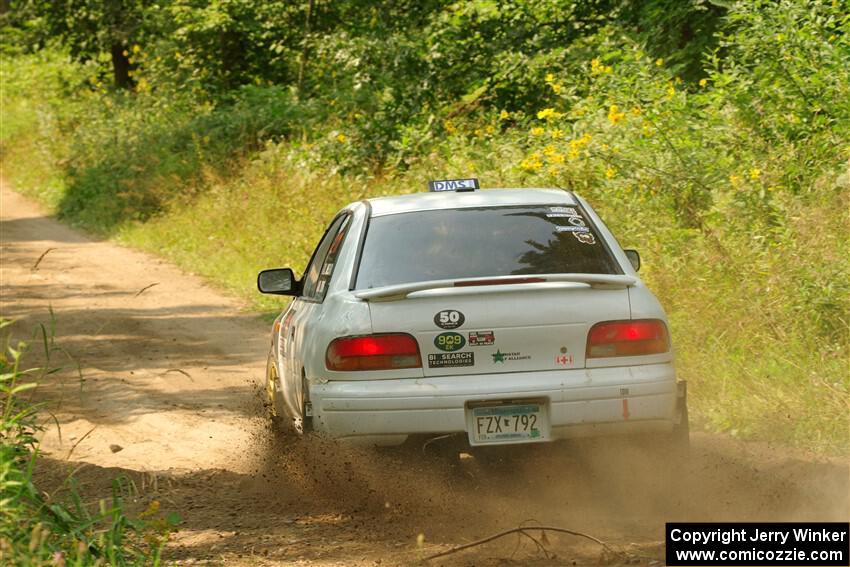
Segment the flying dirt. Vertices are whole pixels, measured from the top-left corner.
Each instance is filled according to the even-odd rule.
[[[319,438],[301,438],[272,431],[265,417],[263,383],[269,326],[238,301],[160,259],[80,234],[52,219],[30,201],[2,187],[2,315],[15,320],[13,335],[28,340],[37,324],[55,325],[55,341],[61,348],[49,363],[62,368],[36,391],[52,412],[42,439],[42,461],[37,474],[41,489],[51,492],[74,470],[82,491],[93,499],[108,494],[111,479],[124,473],[136,487],[131,506],[141,511],[154,499],[183,518],[167,549],[167,560],[180,564],[277,565],[411,565],[432,555],[514,528],[527,526],[526,530],[422,563],[428,565],[505,565],[664,564],[663,529],[667,521],[847,521],[850,513],[849,463],[763,443],[746,443],[723,436],[693,433],[691,461],[672,469],[639,444],[618,440],[541,445],[522,449],[512,459],[483,462],[470,457],[451,464],[419,446],[403,452],[350,447]],[[552,526],[587,534],[605,544],[565,533],[540,531],[539,526]]]

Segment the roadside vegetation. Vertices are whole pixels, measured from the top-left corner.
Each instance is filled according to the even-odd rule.
[[[183,0],[125,6],[121,16],[85,2],[49,3],[11,0],[20,10],[4,15],[2,158],[4,174],[17,188],[49,205],[61,218],[88,231],[160,254],[246,298],[258,311],[275,311],[281,303],[255,294],[253,283],[258,269],[275,266],[303,268],[328,219],[341,206],[361,197],[425,191],[427,179],[477,175],[483,187],[550,186],[574,189],[593,202],[625,247],[637,248],[643,256],[642,275],[660,297],[671,318],[680,376],[688,380],[694,421],[705,429],[843,455],[848,451],[850,267],[848,215],[850,187],[850,14],[846,2],[829,0],[625,2],[600,0],[371,2],[363,0],[332,3],[234,0],[204,6]]]
[[[132,565],[159,565],[162,552],[171,532],[179,522],[179,516],[160,512],[157,500],[138,514],[131,516],[126,510],[125,501],[132,498],[135,488],[129,479],[122,477],[114,479],[111,496],[93,501],[86,501],[79,491],[73,474],[49,493],[33,478],[39,456],[38,435],[50,418],[44,404],[34,403],[32,394],[40,382],[53,379],[56,369],[51,368],[51,358],[61,349],[54,344],[52,329],[42,324],[37,331],[34,344],[42,347],[43,366],[27,367],[25,360],[32,358],[27,352],[30,344],[13,341],[9,332],[11,321],[0,319],[0,335],[3,349],[0,353],[0,563],[7,565],[45,566]]]

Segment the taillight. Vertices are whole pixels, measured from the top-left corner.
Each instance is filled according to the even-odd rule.
[[[586,352],[586,358],[598,358],[624,356],[635,356],[664,353],[670,350],[670,343],[667,328],[663,321],[655,319],[644,320],[610,321],[595,324],[588,333]]]
[[[409,334],[378,334],[365,336],[337,338],[329,344],[326,354],[326,365],[329,370],[336,371],[361,371],[417,368],[421,368],[421,359],[417,341]]]

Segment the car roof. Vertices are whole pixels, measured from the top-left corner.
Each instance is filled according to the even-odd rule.
[[[572,193],[561,189],[492,189],[463,192],[452,191],[420,193],[396,196],[372,198],[367,200],[371,207],[373,217],[416,211],[481,207],[523,205],[577,205],[578,201]]]

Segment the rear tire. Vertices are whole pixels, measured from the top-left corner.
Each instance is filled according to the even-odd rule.
[[[282,394],[279,389],[280,385],[275,364],[270,352],[267,362],[266,383],[266,391],[267,397],[265,405],[271,428],[274,433],[282,435],[291,434],[292,430],[292,421],[286,414],[283,408],[283,403]]]

